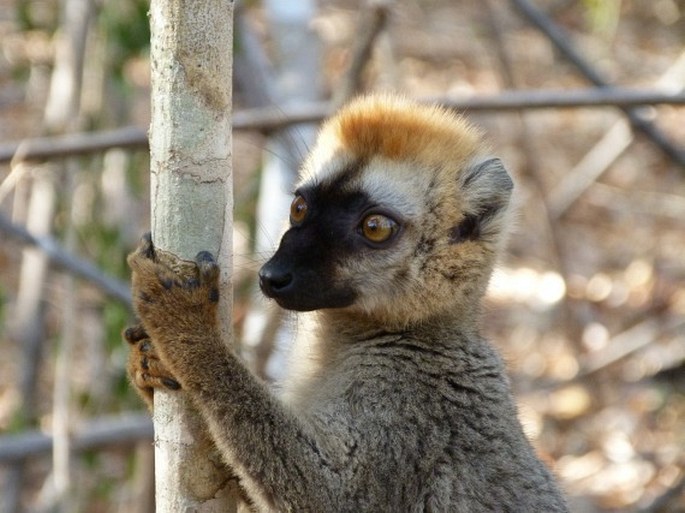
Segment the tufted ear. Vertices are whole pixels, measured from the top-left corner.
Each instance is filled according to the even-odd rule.
[[[499,158],[489,158],[473,162],[464,169],[459,178],[462,195],[467,205],[465,210],[474,213],[488,209],[499,209],[507,206],[513,189],[513,183],[510,177]]]
[[[454,244],[466,240],[494,240],[503,230],[503,219],[510,201],[514,184],[499,158],[489,158],[475,161],[468,165],[459,176],[458,183],[463,203],[463,209],[464,217],[460,223],[451,230],[450,239]]]

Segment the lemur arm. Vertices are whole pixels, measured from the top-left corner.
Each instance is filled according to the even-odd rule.
[[[134,306],[144,328],[152,340],[160,360],[179,383],[208,424],[210,432],[220,451],[247,488],[259,488],[259,494],[270,506],[287,511],[307,511],[334,504],[331,467],[313,429],[284,407],[256,377],[249,372],[223,341],[217,325],[218,281],[218,267],[208,252],[199,253],[194,271],[188,276],[183,276],[157,260],[151,240],[147,237],[128,260],[132,273]]]

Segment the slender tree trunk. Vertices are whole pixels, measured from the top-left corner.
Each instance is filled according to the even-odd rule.
[[[233,2],[228,0],[151,0],[152,118],[150,136],[151,165],[152,225],[153,242],[161,249],[190,261],[201,250],[208,250],[216,256],[221,267],[222,299],[221,311],[226,341],[230,340],[232,231],[231,107]],[[225,469],[207,441],[198,417],[180,395],[156,391],[154,405],[156,492],[156,508],[158,513],[235,511],[235,503],[230,499]]]
[[[52,134],[66,133],[78,129],[81,86],[85,48],[92,6],[92,0],[62,0],[60,4],[61,16],[60,29],[55,38],[55,60],[44,115],[42,131]],[[21,422],[31,423],[36,415],[35,395],[38,373],[43,354],[44,338],[44,286],[49,273],[47,256],[39,248],[25,248],[23,252],[19,287],[11,337],[22,347],[23,357],[20,382],[20,393],[22,397]],[[36,176],[31,186],[31,195],[26,226],[31,233],[38,235],[50,235],[57,205],[56,169],[46,169]],[[60,497],[66,497],[69,486],[69,450],[68,437],[57,434],[56,453],[53,463],[57,462],[52,496],[50,500],[59,502]],[[24,465],[19,463],[8,471],[0,498],[0,511],[11,513],[21,510],[20,498],[24,479]],[[61,414],[54,418],[60,426],[66,428],[68,423],[68,411],[60,409]],[[60,393],[68,389],[68,383],[63,383]]]

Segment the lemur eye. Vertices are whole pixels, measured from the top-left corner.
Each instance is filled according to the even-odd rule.
[[[364,237],[371,242],[378,243],[386,242],[398,231],[399,225],[392,219],[386,216],[379,214],[371,214],[362,220],[361,230]]]
[[[295,225],[299,224],[303,222],[306,216],[308,208],[307,204],[305,200],[302,196],[298,195],[294,199],[291,205],[290,210],[290,222]]]

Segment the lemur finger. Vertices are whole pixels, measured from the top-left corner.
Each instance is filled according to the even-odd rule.
[[[204,281],[213,279],[218,276],[218,266],[212,254],[207,251],[201,251],[196,255],[195,259],[199,272],[200,276]]]
[[[181,286],[178,276],[170,269],[163,265],[143,256],[140,252],[134,252],[128,258],[128,264],[132,271],[132,281],[134,290],[144,302],[154,302],[154,298],[160,297],[160,295],[176,286]]]
[[[129,360],[129,373],[135,385],[139,388],[143,389],[148,388],[163,387],[173,390],[178,390],[182,387],[170,374],[166,368],[157,356],[153,345],[149,339],[145,339],[140,342],[132,350]]]
[[[174,286],[179,287],[183,287],[187,286],[187,281],[183,282],[175,275],[169,270],[163,268],[158,270],[157,271],[157,277],[162,287],[167,290],[171,290]]]
[[[129,327],[123,332],[123,336],[126,341],[131,344],[134,344],[140,341],[149,337],[143,326],[140,324],[133,326]]]
[[[143,370],[137,370],[132,377],[133,384],[140,389],[145,390],[157,388],[164,388],[175,391],[180,390],[182,386],[174,379],[167,376],[155,376]]]
[[[155,259],[154,249],[151,250],[145,247],[143,242],[139,247],[127,257],[127,262],[129,266],[134,273],[136,272],[148,274],[159,266]]]
[[[154,388],[163,388],[175,391],[180,390],[181,388],[180,384],[172,378],[152,376],[148,373],[143,371],[137,371],[132,375],[131,379],[135,387],[146,397],[151,401]]]
[[[213,256],[208,251],[201,251],[196,257],[196,262],[202,284],[210,286],[209,295],[210,301],[217,302],[219,298],[218,280],[220,272],[220,269]]]
[[[179,390],[181,389],[181,385],[175,379],[167,377],[161,377],[159,378],[162,384],[167,388],[171,390]]]
[[[196,257],[196,263],[198,267],[200,278],[204,283],[211,283],[217,281],[219,274],[219,267],[211,253],[202,250]]]
[[[142,237],[138,248],[136,252],[142,256],[150,259],[155,260],[155,249],[152,241],[151,232],[146,232]]]

